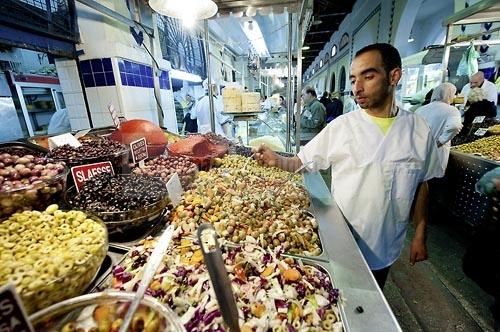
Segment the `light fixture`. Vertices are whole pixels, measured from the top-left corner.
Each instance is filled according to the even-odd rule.
[[[200,76],[198,75],[174,69],[169,71],[170,75],[171,78],[186,81],[197,83],[203,82]]]
[[[218,10],[218,6],[214,1],[210,0],[149,0],[149,5],[153,10],[159,14],[183,20],[185,25],[194,24],[195,20],[207,19],[215,15]]]
[[[261,56],[269,56],[269,54],[263,35],[257,22],[251,21],[247,21],[243,23],[243,30],[248,39],[257,53]]]
[[[413,34],[411,30],[410,32],[408,40],[408,43],[414,42]]]
[[[310,46],[304,46],[300,49],[305,50],[309,50],[310,48]]]

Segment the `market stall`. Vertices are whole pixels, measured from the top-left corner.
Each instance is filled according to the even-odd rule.
[[[154,237],[160,236],[168,225],[175,225],[174,238],[147,294],[170,307],[188,331],[222,328],[222,319],[215,300],[210,295],[207,273],[195,239],[196,229],[203,223],[212,224],[220,237],[223,254],[241,314],[242,325],[251,330],[273,326],[279,330],[288,326],[298,329],[308,327],[320,330],[360,331],[369,326],[372,331],[399,331],[399,326],[360,252],[340,211],[318,173],[299,175],[260,166],[249,157],[251,150],[213,134],[191,136],[180,141],[171,140],[165,150],[170,154],[149,157],[143,165],[131,164],[127,146],[106,137],[110,133],[108,129],[91,132],[79,138],[82,147],[60,146],[48,151],[33,143],[8,143],[0,147],[2,177],[0,199],[2,208],[0,238],[6,250],[2,254],[1,283],[13,283],[31,314],[55,303],[81,294],[109,289],[134,292],[142,275],[142,269],[155,246]],[[70,164],[74,173],[89,160],[111,165],[115,175],[102,170],[87,173],[88,179],[80,184],[75,176],[68,176]],[[169,184],[178,175],[183,192],[178,203]],[[94,309],[93,320],[86,320],[85,327],[98,323],[108,309]],[[48,324],[46,310],[33,317],[34,324]],[[84,310],[70,316],[73,324],[82,324]],[[95,297],[88,295],[84,303],[97,303]],[[65,309],[74,308],[79,300],[71,300],[73,304]],[[76,187],[69,187],[68,182],[74,182]],[[120,297],[112,297],[113,304]],[[189,302],[194,309],[185,306]],[[51,324],[60,320],[53,318]],[[61,313],[62,303],[57,310]]]

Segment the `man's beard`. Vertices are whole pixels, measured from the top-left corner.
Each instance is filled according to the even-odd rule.
[[[369,109],[378,108],[384,105],[387,99],[390,95],[392,92],[392,88],[389,84],[389,80],[387,78],[383,83],[383,87],[369,99],[369,103],[363,106],[361,105],[359,106],[363,109]]]

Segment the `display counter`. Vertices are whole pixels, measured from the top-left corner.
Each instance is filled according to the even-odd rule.
[[[328,256],[334,283],[341,291],[343,299],[342,313],[344,317],[346,331],[366,331],[368,326],[370,331],[402,331],[382,292],[378,286],[352,235],[345,218],[337,205],[333,200],[325,183],[318,172],[305,174],[305,183],[311,197],[311,208],[319,223],[320,234],[323,241],[323,247]]]

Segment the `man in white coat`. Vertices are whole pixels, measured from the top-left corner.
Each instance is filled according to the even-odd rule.
[[[466,104],[469,93],[472,88],[478,87],[482,88],[485,93],[486,99],[494,103],[497,106],[498,94],[497,88],[495,84],[485,79],[483,72],[479,71],[471,76],[469,82],[462,89],[461,93],[464,97],[464,104]]]
[[[390,267],[399,256],[403,247],[411,211],[416,229],[410,248],[410,264],[427,259],[427,250],[425,242],[428,188],[426,181],[443,174],[434,140],[430,130],[424,119],[397,107],[395,101],[395,90],[402,73],[400,53],[390,44],[372,44],[358,51],[352,63],[350,79],[353,92],[360,108],[339,117],[331,122],[294,157],[287,158],[278,155],[265,146],[259,147],[256,152],[256,159],[265,165],[276,166],[291,171],[314,160],[313,166],[307,170],[326,169],[332,165],[332,194],[349,223],[358,245],[378,284],[383,289]]]
[[[461,130],[463,126],[461,120],[461,113],[457,108],[451,105],[457,89],[454,84],[446,82],[441,84],[434,89],[432,94],[430,103],[419,108],[414,113],[424,118],[430,127],[432,134],[437,144],[443,170],[446,170],[450,152],[451,145],[451,141]]]
[[[207,94],[198,100],[191,110],[191,119],[197,119],[198,132],[203,134],[211,131],[210,108],[210,103],[208,93],[208,84],[206,80],[202,83],[205,88]],[[212,91],[214,98],[215,126],[215,133],[223,136],[227,136],[226,135],[223,129],[224,124],[231,121],[231,117],[222,114],[223,110],[223,103],[220,97],[217,97],[216,86],[212,84]]]

